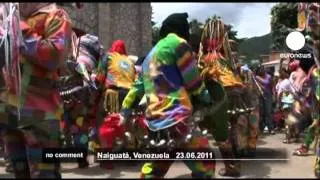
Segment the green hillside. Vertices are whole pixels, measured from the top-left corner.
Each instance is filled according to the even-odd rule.
[[[272,42],[272,38],[271,33],[270,33],[263,36],[250,38],[243,40],[239,45],[239,51],[240,55],[242,55],[246,56],[249,60],[254,59],[259,59],[260,55],[263,54],[269,54],[270,49]]]

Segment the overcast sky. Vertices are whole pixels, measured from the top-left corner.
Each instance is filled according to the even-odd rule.
[[[272,7],[276,3],[151,3],[153,10],[153,20],[160,26],[162,21],[169,15],[173,13],[177,13],[186,12],[189,14],[189,21],[194,18],[200,20],[198,21],[204,22],[207,18],[216,14],[221,17],[224,22],[228,24],[232,24],[234,27],[234,29],[238,31],[238,38],[259,36],[264,35],[270,32],[270,23],[271,17],[270,12]]]

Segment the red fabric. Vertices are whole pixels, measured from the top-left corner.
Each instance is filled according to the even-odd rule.
[[[145,122],[144,123],[145,116],[143,115],[139,115],[136,120],[136,123],[139,125],[137,126],[147,131],[147,127],[148,128]]]
[[[22,20],[18,23],[20,24],[20,28],[22,31],[26,31],[30,29],[30,26],[24,21]]]
[[[296,70],[297,69],[299,65],[299,61],[297,60],[295,60],[289,64],[289,68],[291,72]]]
[[[112,46],[109,50],[109,54],[110,53],[116,52],[122,55],[127,55],[127,52],[125,46],[125,42],[122,40],[117,40],[113,42]]]
[[[278,122],[282,121],[285,117],[283,113],[284,112],[278,111],[277,110],[274,114],[274,117],[273,117],[276,122]]]
[[[60,125],[61,129],[65,129],[66,127],[65,119],[62,120],[64,121],[60,121]]]
[[[125,129],[125,127],[123,126],[118,126],[118,125],[120,118],[119,114],[111,114],[106,117],[103,123],[99,129],[99,136],[101,143],[104,147],[102,148],[112,148],[115,138],[118,137],[122,139],[124,135]]]

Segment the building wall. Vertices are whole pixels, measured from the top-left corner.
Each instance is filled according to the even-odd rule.
[[[270,56],[268,55],[260,55],[260,59],[262,63],[265,63],[269,61],[270,60]]]
[[[261,59],[263,63],[265,63],[271,61],[278,60],[282,59],[280,58],[280,54],[283,52],[272,51],[274,52],[270,52],[269,55],[260,55],[260,59]]]
[[[270,55],[270,61],[278,60],[281,59],[280,56],[281,52],[271,52]]]
[[[145,56],[152,47],[152,33],[151,18],[152,12],[151,3],[83,3],[83,8],[79,10],[74,10],[73,8],[66,6],[64,7],[70,15],[75,26],[88,32],[99,36],[104,45],[106,50],[110,48],[114,40],[121,39],[125,41],[128,53],[134,55],[141,56]]]

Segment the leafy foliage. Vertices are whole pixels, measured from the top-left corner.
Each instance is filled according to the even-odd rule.
[[[196,19],[192,19],[189,23],[190,31],[190,42],[189,42],[192,48],[195,52],[198,52],[199,50],[199,45],[201,40],[201,36],[203,29],[203,24]]]
[[[274,50],[282,50],[286,49],[286,47],[285,43],[286,37],[291,31],[297,27],[297,11],[298,3],[277,3],[271,10],[271,14],[272,18],[271,19],[271,30],[273,43],[271,48]]]
[[[250,38],[244,39],[242,41],[239,45],[239,54],[247,57],[246,62],[249,63],[250,63],[251,60],[256,59],[260,59],[260,55],[263,54],[269,54],[270,50],[270,47],[272,43],[272,37],[271,33],[270,33],[263,36]]]
[[[277,3],[271,10],[271,33],[259,37],[255,37],[247,39],[243,39],[239,46],[239,51],[240,55],[243,55],[247,57],[246,61],[249,65],[253,59],[260,59],[260,54],[269,54],[270,50],[282,51],[287,49],[285,42],[287,36],[291,31],[297,27],[297,3]]]

